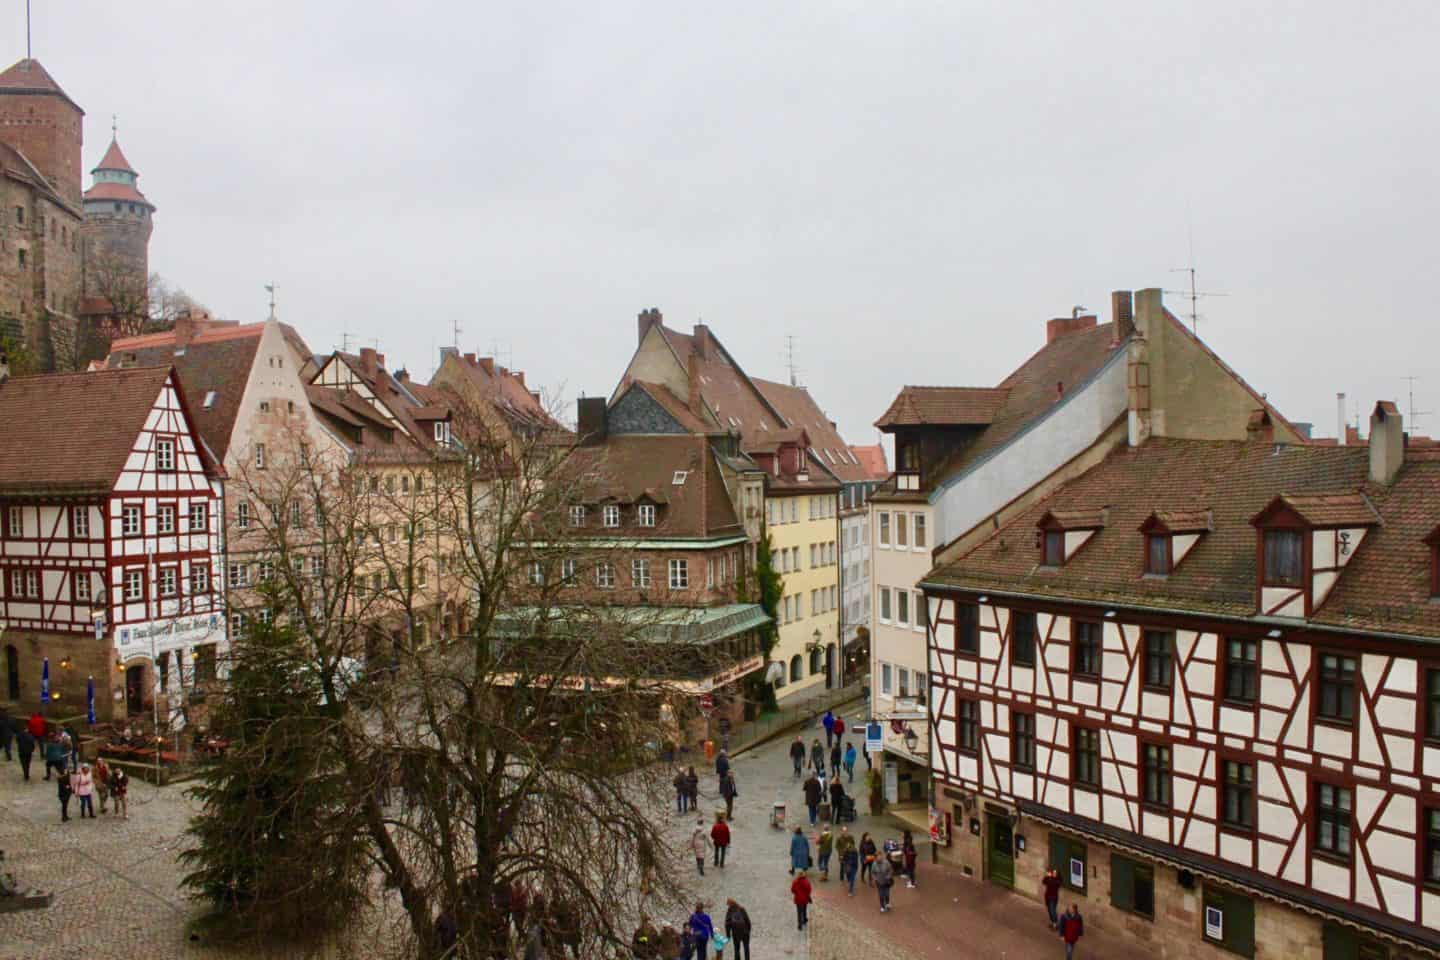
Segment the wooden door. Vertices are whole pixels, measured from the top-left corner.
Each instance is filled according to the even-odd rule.
[[[5,649],[7,685],[7,699],[14,701],[20,699],[20,675],[18,659],[18,651],[14,645],[7,645]]]
[[[996,885],[1012,888],[1014,884],[1014,848],[1013,829],[1007,817],[991,815],[987,817],[989,828],[987,863],[988,867],[987,871],[988,879]]]

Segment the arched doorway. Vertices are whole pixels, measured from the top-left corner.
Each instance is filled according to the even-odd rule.
[[[5,651],[7,686],[7,698],[13,701],[20,700],[20,677],[18,649],[12,644],[6,646]]]
[[[146,671],[145,663],[138,663],[125,668],[125,694],[127,715],[137,715],[144,713],[144,695]]]

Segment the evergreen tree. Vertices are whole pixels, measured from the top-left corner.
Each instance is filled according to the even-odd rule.
[[[768,663],[778,639],[778,609],[783,593],[783,579],[774,566],[773,545],[767,526],[762,526],[761,535],[757,545],[755,571],[756,596],[752,602],[758,602],[771,620],[760,632],[759,637],[764,657]],[[764,710],[773,710],[776,706],[774,687],[766,681],[762,673],[751,677],[746,681],[750,688],[747,695],[751,701],[759,702]]]

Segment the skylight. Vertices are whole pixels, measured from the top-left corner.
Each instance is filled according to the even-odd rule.
[[[672,479],[672,485],[684,485],[688,475],[688,471],[678,470],[674,472]]]
[[[203,402],[203,406],[205,409],[209,409],[213,408],[217,395],[216,391],[211,390],[206,393]]]

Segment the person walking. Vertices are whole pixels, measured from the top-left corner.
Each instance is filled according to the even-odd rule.
[[[840,772],[843,759],[843,752],[841,742],[837,739],[830,749],[830,769],[832,778],[838,778]]]
[[[831,807],[831,823],[839,823],[844,806],[846,795],[843,784],[837,778],[830,782],[828,790]]]
[[[61,774],[57,776],[57,791],[62,814],[62,822],[67,822],[71,819],[68,814],[68,807],[73,791],[70,776]]]
[[[717,756],[715,762],[715,767],[717,778],[717,785],[724,780],[725,776],[729,771],[731,767],[730,761],[726,750],[722,749]]]
[[[834,733],[835,716],[832,711],[827,709],[822,719],[822,724],[826,732],[826,747],[828,748],[831,744]]]
[[[688,808],[689,813],[698,810],[699,785],[699,777],[692,765],[686,775],[686,789]]]
[[[738,795],[738,790],[733,769],[728,769],[720,782],[719,791],[726,804],[725,819],[729,821],[733,820],[733,804]]]
[[[790,874],[794,875],[798,870],[802,872],[808,869],[810,864],[810,853],[808,840],[804,835],[800,826],[796,826],[792,835],[790,846]]]
[[[707,947],[714,934],[713,922],[709,915],[705,912],[703,903],[697,902],[694,911],[688,921],[688,927],[695,944],[695,952],[696,960],[705,960]]]
[[[710,831],[710,838],[714,851],[714,866],[724,869],[728,847],[731,841],[730,830],[724,815],[716,812],[715,822]]]
[[[706,832],[704,819],[699,819],[692,834],[690,845],[696,860],[699,876],[705,876],[704,865],[709,851],[710,839]]]
[[[836,713],[833,728],[835,740],[838,745],[841,741],[847,728],[842,715]]]
[[[1058,901],[1061,885],[1061,881],[1056,868],[1051,868],[1043,876],[1040,884],[1044,903],[1048,916],[1050,929],[1058,929]]]
[[[37,744],[42,743],[46,740],[48,732],[47,724],[44,718],[40,712],[36,711],[30,717],[27,722],[27,727],[32,737],[36,740]]]
[[[823,776],[825,772],[825,749],[820,743],[817,737],[812,744],[810,755],[811,764],[817,776]]]
[[[789,753],[793,764],[795,778],[799,779],[801,776],[806,754],[805,746],[802,737],[798,735],[791,745]]]
[[[647,914],[642,913],[641,920],[632,937],[632,955],[635,960],[661,960],[660,943],[659,935]],[[674,957],[665,957],[664,960],[674,960]]]
[[[809,821],[811,825],[816,825],[818,816],[818,807],[822,800],[824,792],[816,775],[812,772],[803,785],[805,800],[809,813]]]
[[[847,777],[847,782],[853,783],[856,752],[853,742],[847,744],[843,759],[843,764]]]
[[[94,780],[89,764],[82,764],[78,770],[71,774],[73,792],[79,799],[79,814],[82,819],[87,815],[92,819],[96,818],[93,804]]]
[[[742,946],[745,960],[750,960],[750,949],[751,921],[747,911],[732,898],[727,900],[727,908],[724,920],[724,932],[734,946],[734,960],[741,960]],[[715,960],[724,960],[720,956]]]
[[[13,760],[12,749],[12,743],[14,736],[14,730],[8,712],[0,706],[0,742],[3,746],[6,762]]]
[[[116,766],[111,770],[110,783],[111,793],[115,803],[115,814],[128,821],[128,798],[129,776],[123,767]]]
[[[1067,912],[1060,917],[1058,925],[1059,933],[1066,946],[1066,960],[1072,960],[1076,943],[1084,934],[1083,921],[1076,904],[1072,903]]]
[[[797,929],[803,931],[808,925],[808,907],[812,900],[813,890],[805,870],[802,869],[791,885],[792,896],[796,907],[797,919]]]
[[[30,778],[30,769],[36,747],[36,742],[33,736],[27,728],[21,727],[16,736],[16,747],[24,781],[28,782]]]
[[[676,960],[681,956],[682,940],[680,932],[671,924],[664,924],[659,933],[659,955],[666,960]]]
[[[890,900],[891,890],[894,880],[894,870],[887,857],[878,856],[872,866],[870,875],[874,881],[878,891],[881,913],[890,912]]]
[[[871,875],[878,851],[875,842],[866,831],[862,836],[860,844],[861,870],[861,876],[866,885],[873,885],[873,879]]]
[[[855,837],[848,831],[848,827],[842,826],[839,835],[836,839],[836,853],[840,859],[841,882],[848,886],[848,895],[853,898],[856,875],[858,871],[858,855]]]
[[[64,729],[66,740],[66,746],[69,753],[70,770],[73,772],[79,769],[80,764],[81,738],[73,725],[67,725]]]
[[[918,883],[917,873],[918,865],[918,851],[910,830],[906,830],[903,834],[902,851],[902,857],[907,880],[907,888],[914,889]]]
[[[99,811],[102,816],[107,812],[107,805],[109,794],[109,767],[103,757],[98,757],[93,767],[93,773],[96,793],[99,798]]]
[[[46,774],[45,779],[49,781],[52,768],[58,777],[64,777],[68,775],[68,759],[66,750],[60,733],[54,735],[45,741],[45,756]]]
[[[677,813],[682,814],[686,812],[687,783],[685,773],[683,769],[677,769],[676,775],[672,782],[676,792],[676,799]]]
[[[833,850],[834,838],[830,828],[827,824],[822,829],[817,842],[818,863],[820,872],[820,880],[828,883],[828,873],[829,863]]]

